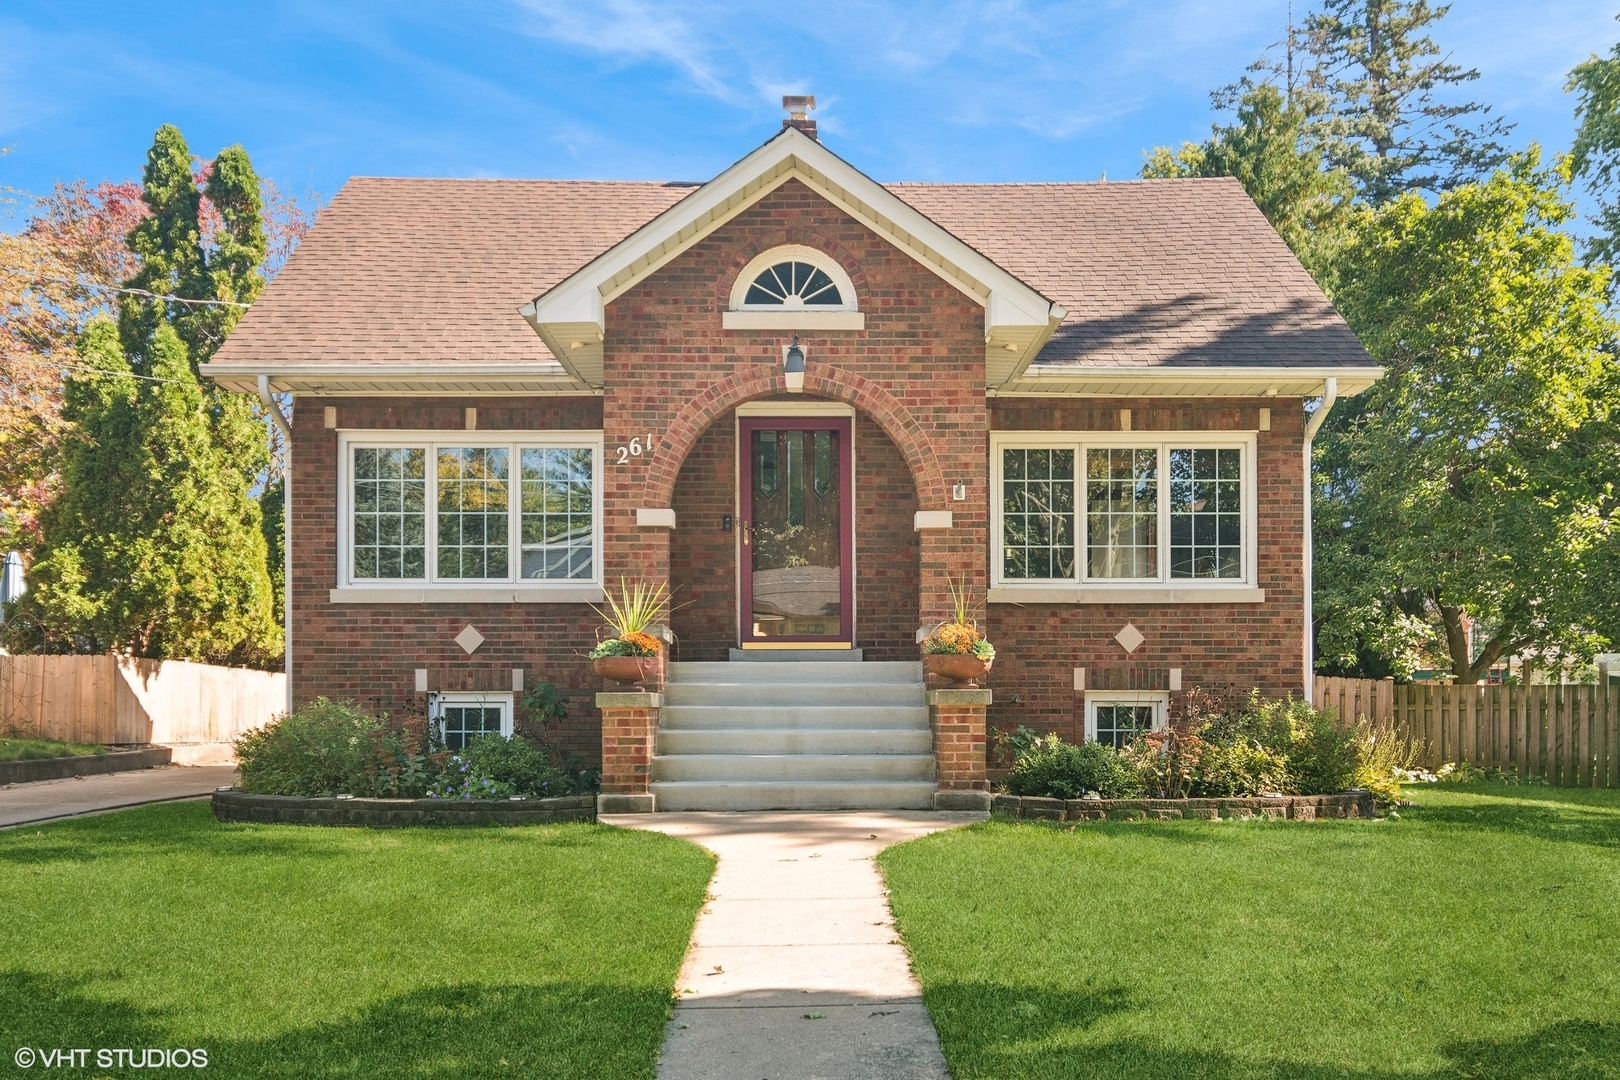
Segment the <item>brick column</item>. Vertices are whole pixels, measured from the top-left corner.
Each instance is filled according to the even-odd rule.
[[[934,738],[937,789],[932,803],[935,810],[988,810],[990,801],[986,775],[986,716],[993,694],[987,689],[945,690],[929,690],[926,695]]]
[[[654,811],[654,796],[650,790],[650,769],[662,700],[662,694],[639,692],[606,692],[597,694],[596,702],[602,718],[602,792],[598,798],[598,813],[644,813]]]

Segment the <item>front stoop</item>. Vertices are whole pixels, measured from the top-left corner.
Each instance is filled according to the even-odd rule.
[[[750,654],[745,662],[670,663],[650,771],[650,788],[659,811],[714,810],[932,809],[935,792],[935,761],[921,664],[903,662],[863,662],[842,656],[828,664],[826,656],[760,659]]]

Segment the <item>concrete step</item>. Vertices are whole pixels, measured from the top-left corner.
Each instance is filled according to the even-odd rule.
[[[745,649],[733,648],[729,650],[729,661],[750,663],[767,662],[861,662],[863,658],[863,650],[858,648],[846,649]]]
[[[752,706],[785,705],[842,706],[923,706],[925,701],[924,683],[838,683],[802,682],[759,683],[751,682],[701,682],[672,679],[664,686],[664,706],[733,705]]]
[[[931,754],[824,755],[791,754],[689,754],[653,757],[650,776],[657,781],[705,781],[743,783],[765,781],[826,781],[849,782],[896,781],[933,781],[935,760]]]
[[[660,714],[660,730],[753,730],[764,729],[831,730],[871,729],[928,731],[930,727],[927,707],[923,705],[872,706],[868,705],[834,706],[805,705],[665,705]]]
[[[917,662],[827,663],[766,661],[733,662],[690,661],[667,664],[667,678],[671,682],[838,684],[899,683],[924,683],[922,663]]]
[[[857,730],[843,729],[744,729],[670,730],[661,728],[657,737],[657,755],[927,755],[932,753],[932,736],[926,725],[920,729]]]
[[[681,782],[654,782],[652,786],[658,811],[698,811],[882,809],[930,809],[935,785],[930,780],[918,782],[860,783],[817,781],[800,781],[773,783]]]

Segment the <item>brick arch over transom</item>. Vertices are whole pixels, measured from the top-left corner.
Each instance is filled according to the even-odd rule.
[[[872,418],[899,449],[910,470],[921,509],[939,509],[948,506],[947,488],[935,457],[930,451],[925,432],[907,410],[884,388],[856,374],[830,365],[811,363],[806,371],[804,389],[806,394],[842,401],[855,407]],[[672,505],[674,487],[681,467],[698,438],[714,422],[742,403],[786,390],[783,377],[775,372],[768,375],[734,375],[710,385],[703,393],[687,402],[666,429],[666,436],[648,471],[645,492],[647,505],[664,508]]]

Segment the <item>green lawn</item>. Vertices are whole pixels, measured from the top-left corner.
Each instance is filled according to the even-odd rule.
[[[916,840],[881,855],[895,911],[956,1080],[986,1077],[1250,1080],[1416,1080],[1422,1078],[1585,1080],[1620,1077],[1620,793],[1479,785],[1412,789],[1417,805],[1390,821],[1120,823],[1068,826],[996,822]]]
[[[103,754],[107,752],[106,747],[96,744],[75,743],[43,738],[0,737],[0,761],[28,760]]]
[[[181,803],[0,833],[0,1056],[8,1065],[15,1046],[91,1048],[200,1047],[209,1050],[208,1076],[300,1078],[357,1077],[651,1077],[675,978],[713,867],[713,858],[694,845],[655,834],[591,825],[483,829],[382,831],[215,823],[204,803]]]

